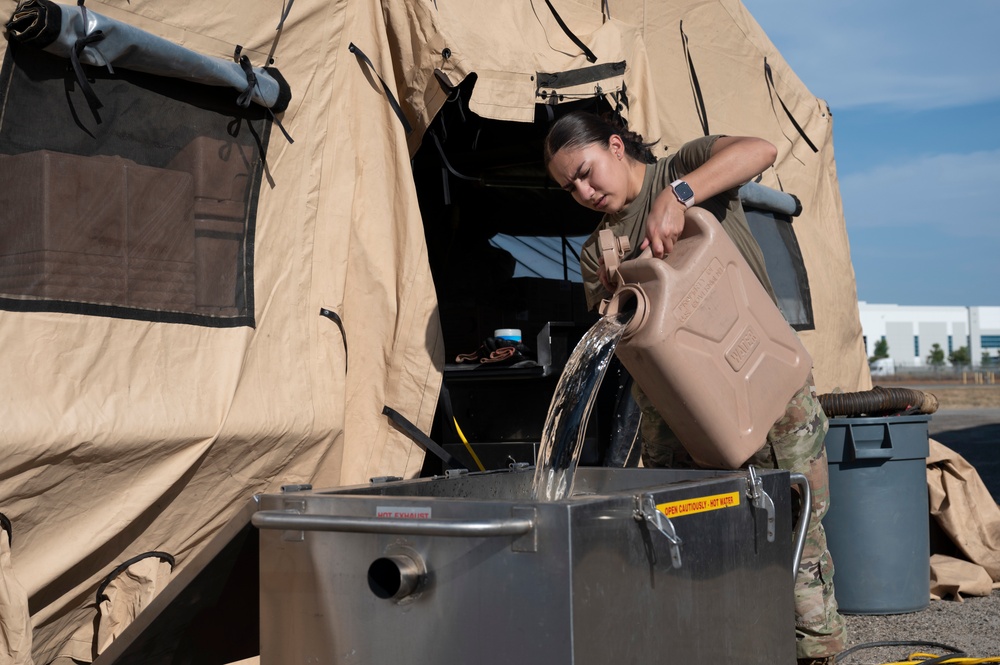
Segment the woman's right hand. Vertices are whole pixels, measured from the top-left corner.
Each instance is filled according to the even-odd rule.
[[[655,258],[661,258],[672,251],[675,243],[684,229],[686,206],[678,200],[671,189],[668,188],[658,194],[651,208],[646,221],[646,236],[639,249],[650,248]]]

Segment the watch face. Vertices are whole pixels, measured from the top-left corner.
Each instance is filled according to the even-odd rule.
[[[685,182],[681,181],[673,185],[673,189],[678,199],[682,201],[688,201],[694,197],[694,193],[690,186]]]

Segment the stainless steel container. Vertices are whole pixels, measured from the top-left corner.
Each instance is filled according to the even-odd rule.
[[[530,502],[531,471],[515,470],[406,481],[374,482],[369,486],[323,491],[294,491],[261,496],[252,522],[260,529],[261,665],[320,663],[383,665],[474,663],[484,665],[654,663],[713,664],[733,660],[777,664],[794,662],[793,557],[806,527],[800,520],[793,539],[790,481],[805,483],[783,471],[733,472],[579,468],[573,497],[553,503]]]

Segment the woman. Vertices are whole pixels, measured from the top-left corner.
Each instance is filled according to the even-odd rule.
[[[658,161],[642,137],[592,114],[574,111],[555,122],[546,137],[544,157],[550,176],[583,206],[605,213],[601,225],[584,244],[580,259],[588,305],[592,309],[612,292],[601,261],[597,238],[599,230],[610,227],[616,235],[628,235],[634,255],[649,247],[658,259],[670,252],[684,228],[685,209],[695,204],[712,212],[721,223],[773,300],[774,296],[760,249],[749,228],[736,190],[771,165],[776,157],[776,148],[765,140],[749,137],[707,136],[682,145],[677,152]],[[765,446],[746,463],[767,468],[782,468],[808,476],[813,495],[813,511],[795,587],[797,654],[800,664],[829,662],[845,647],[845,627],[834,597],[832,580],[833,570],[821,521],[828,507],[828,476],[824,437],[829,425],[816,397],[811,375],[806,385],[791,400],[783,417],[770,429]],[[632,391],[642,411],[643,461],[646,466],[692,468],[694,463],[640,389]]]

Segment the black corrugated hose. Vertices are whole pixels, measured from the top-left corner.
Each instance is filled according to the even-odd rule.
[[[871,390],[848,393],[830,393],[819,395],[820,404],[828,417],[843,417],[866,416],[872,417],[896,415],[932,414],[938,409],[938,400],[932,393],[906,388],[890,388],[875,386]]]

